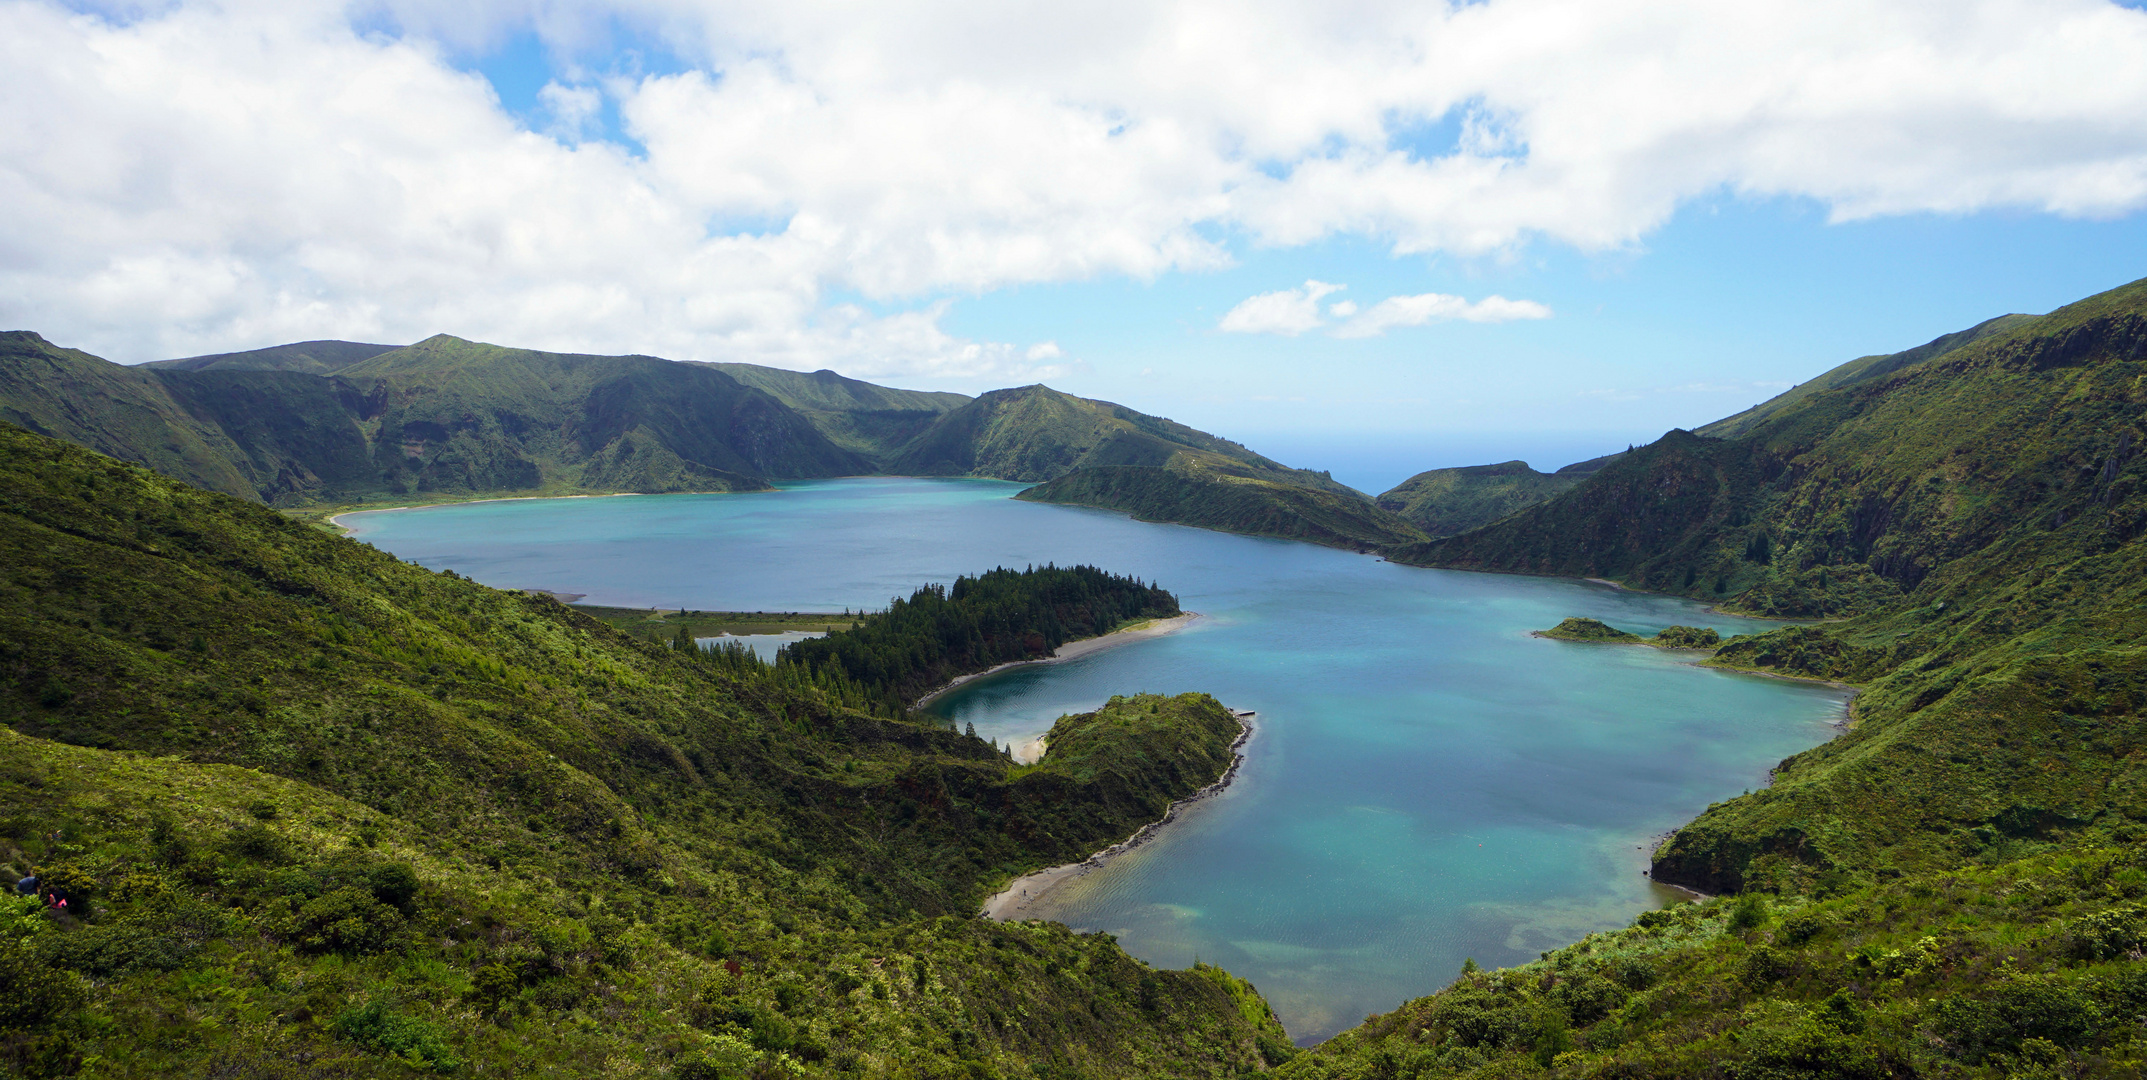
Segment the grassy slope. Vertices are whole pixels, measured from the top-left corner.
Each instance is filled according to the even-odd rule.
[[[1520,968],[1464,975],[1451,988],[1368,1020],[1280,1069],[1291,1080],[1406,1080],[1441,1076],[1736,1080],[1939,1076],[1969,1078],[2137,1077],[2147,1065],[2147,1041],[2138,1018],[2147,1011],[2147,967],[2135,959],[2147,933],[2147,876],[2137,844],[1969,865],[1824,897],[1771,903],[1759,897],[1712,901],[1648,913],[1632,929],[1595,935]]]
[[[273,370],[325,375],[391,350],[397,346],[330,340],[314,340],[239,352],[207,355],[151,362],[139,366],[150,369],[205,370]]]
[[[1431,470],[1416,475],[1377,497],[1378,506],[1401,516],[1434,538],[1468,532],[1553,497],[1578,484],[1584,474],[1570,473],[1540,474],[1519,460],[1499,464]]]
[[[2016,329],[2035,317],[2010,313],[1990,319],[1965,330],[1943,335],[1923,345],[1894,354],[1878,354],[1858,358],[1829,370],[1747,410],[1698,428],[1696,434],[1719,438],[1732,438],[1749,430],[1760,422],[1820,391],[1840,388],[1881,377],[1974,343],[1985,338]]]
[[[741,363],[715,363],[710,365],[743,383],[771,394],[814,424],[829,440],[882,466],[893,460],[905,445],[938,418],[972,399],[956,393],[915,391],[884,387],[844,377],[830,370],[805,373]]]
[[[1090,851],[1146,820],[1116,792],[1047,768],[1022,774],[980,741],[842,710],[811,685],[742,674],[615,632],[553,601],[483,588],[61,443],[0,429],[1,709],[15,733],[0,740],[1,857],[92,895],[88,925],[32,919],[0,932],[36,962],[0,963],[9,993],[57,1005],[0,1015],[0,1043],[22,1063],[55,1039],[97,1055],[105,1075],[407,1073],[386,1050],[457,1057],[474,1073],[655,1075],[670,1062],[706,1058],[840,1075],[1000,1075],[1038,1062],[1065,1075],[1224,1074],[1282,1054],[1278,1031],[1247,1018],[1248,988],[1217,971],[1151,972],[1103,938],[953,919],[1011,874]],[[379,899],[381,864],[414,868],[419,890]],[[1145,795],[1172,798],[1213,776],[1191,761],[1180,784]],[[1195,694],[1169,705],[1190,714],[1213,710]]]
[[[590,357],[512,350],[441,336],[398,350],[323,341],[138,368],[120,367],[19,332],[0,340],[0,413],[30,428],[142,463],[192,483],[289,507],[487,495],[760,490],[770,478],[845,475],[871,470],[872,462],[829,441],[805,416],[709,366],[677,364],[649,357]]]
[[[198,486],[240,496],[253,496],[258,489],[236,462],[242,456],[219,429],[188,414],[151,373],[110,363],[80,351],[54,346],[33,332],[0,332],[0,420],[145,465]]]

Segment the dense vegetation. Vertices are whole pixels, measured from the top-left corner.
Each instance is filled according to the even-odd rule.
[[[1720,634],[1713,629],[1679,625],[1668,626],[1652,638],[1644,639],[1636,634],[1618,629],[1595,619],[1569,616],[1553,629],[1535,632],[1540,637],[1581,642],[1616,644],[1646,644],[1662,648],[1715,650],[1722,642]]]
[[[2147,863],[2138,843],[2029,854],[2036,845],[2018,842],[1943,873],[1907,877],[1882,885],[1777,899],[1755,893],[1646,913],[1632,929],[1594,935],[1526,966],[1495,972],[1466,970],[1453,987],[1368,1020],[1278,1070],[1292,1080],[1407,1080],[1436,1076],[1769,1080],[1935,1076],[2007,1078],[2137,1077],[2147,1065],[2147,966],[2137,959],[2147,940]]]
[[[894,711],[955,678],[1006,663],[1043,659],[1068,641],[1107,634],[1129,622],[1175,616],[1181,612],[1176,597],[1157,586],[1087,566],[1064,568],[1049,565],[1016,571],[1002,567],[973,577],[959,576],[951,587],[927,584],[906,600],[896,597],[886,611],[867,615],[857,627],[784,646],[777,667],[797,667],[859,688]]]
[[[1598,620],[1582,617],[1568,617],[1551,629],[1537,632],[1537,636],[1563,640],[1606,643],[1638,643],[1643,640],[1637,635],[1614,628]]]
[[[1221,1075],[1264,1067],[1289,1049],[1251,988],[1215,969],[1153,971],[1101,936],[967,918],[984,896],[1016,873],[1086,855],[1219,774],[1228,749],[1227,713],[1205,697],[1120,699],[1133,724],[1102,723],[1066,765],[1015,766],[976,738],[859,712],[811,672],[626,636],[546,597],[504,592],[417,567],[246,503],[12,428],[0,428],[0,719],[0,869],[40,876],[42,896],[0,914],[0,1055],[28,1075],[209,1075],[1024,1076]],[[1092,762],[1111,753],[1154,766],[1096,775]],[[1151,727],[1184,722],[1172,743]]]
[[[1223,463],[1180,455],[1167,466],[1096,465],[1084,467],[1019,494],[1022,499],[1125,511],[1142,520],[1169,522],[1251,535],[1272,536],[1364,551],[1386,544],[1411,542],[1423,536],[1414,526],[1353,493],[1345,494],[1255,475]]]

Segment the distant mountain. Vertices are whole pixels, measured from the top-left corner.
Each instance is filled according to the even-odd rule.
[[[54,346],[31,332],[0,334],[0,417],[214,490],[283,505],[440,495],[617,491],[728,491],[765,489],[771,479],[846,475],[874,471],[870,459],[836,445],[804,417],[772,396],[713,368],[646,357],[599,357],[503,348],[444,336],[359,357],[374,346],[322,342],[133,368]],[[335,373],[322,375],[296,368],[331,361]]]
[[[1265,477],[1229,467],[1195,451],[1183,451],[1165,466],[1089,465],[1019,494],[1020,499],[1127,511],[1137,518],[1249,534],[1300,540],[1363,551],[1421,540],[1424,534],[1409,523],[1360,497]]]
[[[396,346],[331,340],[318,340],[276,346],[249,351],[206,355],[147,363],[140,367],[193,371],[212,370],[262,370],[295,371],[311,374],[329,374],[396,348]]]
[[[805,418],[837,445],[883,466],[895,459],[906,445],[941,416],[973,400],[962,394],[894,389],[844,377],[828,369],[805,373],[741,363],[713,363],[708,364],[746,385],[764,390]]]
[[[1539,473],[1522,461],[1516,460],[1498,464],[1438,469],[1420,473],[1376,498],[1378,507],[1396,513],[1434,538],[1465,533],[1553,497],[1577,485],[1588,473],[1562,470],[1553,474]]]
[[[977,397],[881,387],[826,371],[803,373],[743,364],[679,363],[654,357],[560,354],[483,344],[443,335],[404,348],[324,340],[125,367],[21,333],[0,336],[0,418],[151,467],[193,484],[282,506],[479,495],[759,490],[774,480],[881,473],[1051,481],[1088,469],[1110,469],[1026,497],[1116,508],[1148,518],[1361,548],[1423,540],[1423,533],[1323,473],[1288,468],[1237,443],[1111,403],[1078,398],[1036,385]]]
[[[905,475],[992,477],[1043,483],[1019,495],[1024,499],[1122,510],[1140,518],[1260,535],[1280,536],[1363,550],[1421,539],[1423,533],[1322,472],[1292,469],[1232,441],[1109,402],[1080,398],[1039,385],[989,392],[946,413],[915,437],[887,469]]]

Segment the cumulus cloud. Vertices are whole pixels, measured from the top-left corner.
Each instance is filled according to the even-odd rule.
[[[996,373],[1052,359],[940,332],[945,299],[1025,283],[1197,271],[1229,264],[1228,241],[1284,247],[1353,234],[1410,252],[1490,253],[1541,240],[1595,250],[1632,244],[1689,200],[1722,193],[1817,200],[1837,219],[2002,207],[2093,218],[2147,207],[2147,14],[2098,0],[1823,0],[1770,6],[1719,0],[1370,0],[1339,6],[1200,0],[857,5],[811,0],[491,0],[448,6],[407,0],[172,0],[103,17],[59,0],[0,1],[0,313],[0,319],[130,360],[328,335],[406,341],[440,330],[521,343],[817,367],[843,360],[887,371]],[[681,63],[661,74],[563,67],[533,131],[450,59],[532,26],[554,52],[583,61],[618,26],[672,51]],[[1324,322],[1315,298],[1274,294],[1266,332],[1302,333]],[[1389,303],[1331,316],[1347,327],[1402,326],[1415,312]],[[605,141],[596,119],[608,102],[633,146]],[[1445,123],[1461,132],[1450,147],[1411,141]],[[830,302],[845,293],[867,297],[883,317]]]
[[[1378,336],[1390,328],[1419,326],[1438,321],[1459,320],[1483,323],[1544,319],[1552,315],[1550,308],[1534,301],[1510,300],[1496,294],[1473,303],[1460,296],[1429,293],[1425,294],[1390,297],[1359,313],[1333,309],[1336,315],[1355,315],[1333,331],[1335,337],[1362,338]]]
[[[1255,295],[1234,306],[1217,324],[1220,331],[1234,333],[1267,333],[1293,336],[1326,324],[1319,308],[1319,299],[1346,287],[1308,279],[1303,287]]]

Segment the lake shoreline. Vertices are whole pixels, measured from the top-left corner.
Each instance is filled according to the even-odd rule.
[[[967,683],[1001,672],[1019,667],[1055,664],[1079,658],[1109,647],[1177,632],[1203,617],[1199,612],[1183,612],[1176,616],[1149,621],[1140,625],[1062,644],[1051,656],[1035,660],[1016,661],[997,665],[984,671],[960,676],[920,697],[911,707],[922,708],[938,698]]]
[[[1153,839],[1165,827],[1175,822],[1182,810],[1222,792],[1232,784],[1245,760],[1244,748],[1253,736],[1255,712],[1230,710],[1242,729],[1231,745],[1232,763],[1218,780],[1171,804],[1162,818],[1143,826],[1126,839],[1103,849],[1078,862],[1050,867],[1016,878],[1003,890],[987,899],[979,913],[981,917],[1003,922],[1019,918],[1021,913],[1042,900],[1060,885],[1102,867],[1113,857],[1138,848]]]
[[[639,496],[646,494],[638,492],[611,492],[582,494],[509,496],[462,499],[394,506],[361,507],[337,512],[323,519],[329,525],[348,535],[354,531],[342,523],[341,518],[363,513],[382,513],[394,511],[408,511],[501,502],[579,499],[594,499]],[[684,493],[689,494],[711,494],[707,493]]]

